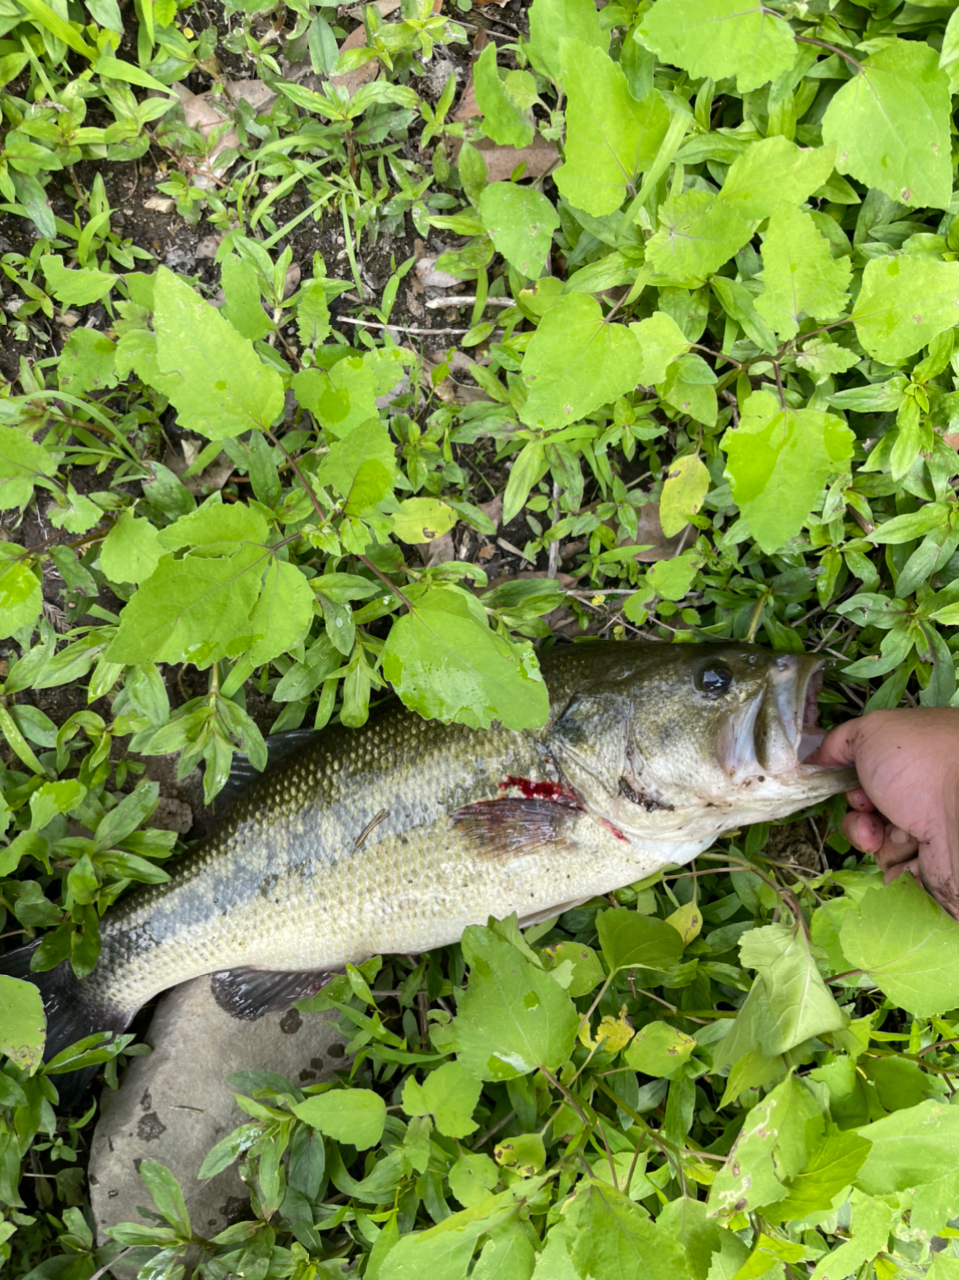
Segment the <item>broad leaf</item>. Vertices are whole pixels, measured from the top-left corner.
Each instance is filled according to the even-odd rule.
[[[726,432],[721,443],[728,456],[726,472],[730,478],[733,495],[761,549],[772,553],[798,533],[818,498],[827,478],[842,468],[852,454],[853,434],[839,417],[812,409],[783,408],[772,391],[755,391],[746,402],[739,426]]]
[[[762,248],[764,292],[756,301],[756,310],[783,340],[798,334],[801,319],[808,316],[821,321],[835,320],[844,311],[852,266],[847,258],[833,258],[827,241],[817,230],[809,214],[788,206],[782,207],[771,215]]]
[[[0,974],[0,1052],[8,1055],[13,1062],[31,1074],[40,1063],[46,1030],[46,1022],[41,995],[37,987],[32,983]]]
[[[579,293],[569,293],[544,315],[528,346],[522,367],[523,375],[529,387],[529,396],[521,411],[521,419],[529,425],[556,429],[581,418],[601,406],[634,389],[640,380],[644,360],[633,333],[626,326],[605,321],[598,300]]]
[[[596,924],[603,955],[611,970],[636,967],[656,969],[668,969],[678,962],[683,953],[683,942],[678,932],[664,921],[621,909],[612,909],[597,913]]]
[[[376,1146],[382,1136],[386,1117],[386,1109],[382,1098],[370,1089],[354,1088],[333,1090],[310,1098],[291,1107],[294,1115],[322,1133],[363,1150]]]
[[[415,604],[414,609],[394,622],[383,650],[383,671],[406,706],[426,717],[487,729],[495,718],[513,729],[540,727],[548,716],[548,694],[529,645],[510,645],[480,621],[462,595],[451,588],[432,589]]]
[[[615,212],[634,189],[635,176],[649,168],[655,160],[670,124],[670,112],[662,95],[654,89],[639,103],[631,96],[623,70],[603,50],[576,40],[561,41],[565,89],[569,97],[565,162],[554,174],[557,187],[573,206],[596,216]]]
[[[826,182],[833,168],[835,148],[831,146],[815,149],[801,148],[782,136],[776,135],[751,144],[731,164],[723,184],[721,195],[724,204],[732,208],[743,218],[750,221],[758,221],[784,205],[794,206],[802,203]]]
[[[496,249],[516,270],[529,279],[537,279],[542,273],[551,244],[553,231],[559,226],[559,217],[550,201],[534,188],[511,183],[492,183],[482,191],[479,202],[479,212]]]
[[[672,1234],[653,1222],[643,1210],[619,1190],[602,1182],[591,1181],[578,1193],[575,1222],[575,1239],[570,1251],[577,1274],[597,1280],[622,1280],[626,1277],[654,1276],[659,1280],[692,1280],[694,1274],[684,1249]]]
[[[673,537],[682,531],[692,516],[698,514],[710,485],[709,473],[699,454],[690,454],[674,459],[670,465],[660,498],[660,522],[665,537]]]
[[[959,925],[909,875],[905,873],[884,887],[871,889],[864,894],[855,913],[848,913],[841,926],[840,943],[851,965],[864,969],[874,983],[901,1007],[921,1018],[943,1013],[959,1004]]]
[[[794,929],[784,924],[771,924],[750,931],[740,942],[740,956],[744,965],[757,971],[761,978],[773,1020],[762,1036],[762,1050],[770,1057],[783,1053],[811,1037],[842,1028],[847,1019],[826,986],[811,954],[809,942],[800,928]]]
[[[661,311],[656,311],[653,315],[639,322],[632,322],[629,327],[639,343],[642,359],[638,377],[640,383],[647,386],[659,383],[664,379],[669,365],[689,349],[690,344],[673,317]]]
[[[959,323],[959,261],[948,262],[902,255],[874,258],[864,266],[862,286],[852,315],[860,343],[873,358],[890,365],[900,364],[920,350],[939,334]]]
[[[906,205],[929,205],[943,210],[949,207],[952,188],[949,81],[945,72],[939,70],[937,53],[922,41],[894,39],[866,60],[853,78],[835,94],[822,119],[823,141],[836,143],[836,168]]]
[[[544,1067],[552,1071],[565,1062],[571,1052],[580,1018],[571,1000],[548,973],[527,961],[519,950],[482,926],[467,927],[461,944],[471,971],[470,983],[458,1002],[457,1014],[450,1027],[450,1042],[464,1068],[479,1080],[510,1080]]]
[[[283,411],[283,385],[278,371],[262,363],[249,340],[242,337],[212,306],[202,300],[195,291],[162,265],[156,276],[154,326],[156,334],[156,358],[166,392],[177,409],[181,426],[215,439],[236,436],[250,429],[267,429]]]
[[[529,13],[529,43],[525,49],[534,68],[558,83],[563,79],[560,46],[563,39],[573,39],[606,52],[609,46],[609,32],[601,29],[596,7],[592,0],[533,0]]]
[[[708,76],[716,81],[735,75],[739,92],[745,93],[777,78],[792,67],[796,57],[796,47],[789,25],[757,0],[657,0],[639,24],[639,35],[664,61],[683,68],[694,77]]]
[[[668,198],[659,209],[660,227],[647,243],[647,257],[657,273],[671,283],[677,283],[692,287],[697,286],[723,265],[748,242],[752,234],[752,228],[733,207],[706,191],[692,190]]]

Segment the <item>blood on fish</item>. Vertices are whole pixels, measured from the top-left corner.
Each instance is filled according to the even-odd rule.
[[[579,797],[570,789],[555,781],[544,781],[534,782],[529,779],[510,776],[504,781],[499,783],[499,789],[503,791],[517,789],[526,799],[541,799],[575,808],[581,807]]]

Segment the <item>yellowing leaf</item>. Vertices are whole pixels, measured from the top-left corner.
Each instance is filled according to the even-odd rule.
[[[393,514],[393,533],[403,542],[415,544],[429,542],[451,529],[456,522],[456,514],[450,506],[436,499],[415,497],[406,499],[399,503],[399,510]]]
[[[694,453],[673,460],[664,483],[660,499],[660,520],[664,534],[668,537],[676,536],[701,508],[710,484],[709,472],[699,456]]]

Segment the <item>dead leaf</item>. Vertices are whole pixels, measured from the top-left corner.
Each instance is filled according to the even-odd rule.
[[[176,200],[170,197],[158,196],[153,196],[143,201],[143,207],[148,210],[166,214],[172,213],[176,206]]]
[[[479,509],[492,523],[495,529],[499,528],[502,519],[503,507],[503,494],[498,494],[494,498],[487,502],[479,505]]]
[[[418,550],[425,567],[429,568],[442,563],[454,561],[456,553],[452,530],[439,536],[428,543],[418,544]]]
[[[180,88],[186,126],[197,131],[205,141],[214,131],[232,118],[232,109],[240,99],[248,102],[258,115],[269,109],[276,97],[276,93],[259,80],[222,81],[223,92],[214,94],[212,89],[199,94],[190,94]],[[203,160],[200,171],[192,175],[193,185],[207,190],[230,166],[224,163],[216,164],[217,158],[223,151],[240,146],[237,131],[231,128],[221,135],[211,150]]]
[[[545,139],[537,134],[530,145],[522,148],[500,146],[487,139],[482,139],[474,144],[484,159],[489,183],[507,181],[520,164],[525,164],[523,178],[536,179],[546,176],[559,161],[559,151],[555,143]]]
[[[688,538],[689,526],[685,526],[676,536],[667,539],[662,530],[659,514],[659,503],[650,501],[640,509],[636,544],[621,543],[620,545],[648,546],[648,550],[637,552],[636,559],[641,562],[648,563],[673,558]]]
[[[183,484],[196,497],[206,496],[216,490],[222,489],[233,472],[233,462],[221,451],[201,473],[183,478]],[[166,449],[163,460],[164,464],[177,475],[183,477],[185,472],[192,466],[207,442],[203,440],[186,435],[179,440],[180,450]]]
[[[329,78],[329,85],[344,93],[349,99],[363,86],[377,79],[380,73],[380,64],[372,52],[370,60],[342,75],[334,75]],[[339,49],[339,54],[355,49],[362,49],[366,43],[366,28],[361,24],[344,39]]]
[[[951,432],[949,433],[944,433],[942,437],[944,443],[953,449],[959,451],[959,432]]]
[[[413,267],[420,284],[424,287],[445,289],[463,283],[463,278],[435,268],[436,257],[422,257]]]

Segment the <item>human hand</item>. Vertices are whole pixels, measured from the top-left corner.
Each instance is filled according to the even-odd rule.
[[[845,836],[855,848],[874,856],[886,883],[908,869],[947,910],[959,921],[959,709],[919,709],[874,711],[843,724],[829,732],[809,764],[855,766],[861,785],[846,794],[851,810],[842,822]]]

